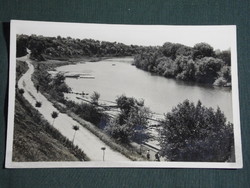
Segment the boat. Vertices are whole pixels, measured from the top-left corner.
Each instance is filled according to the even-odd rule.
[[[65,77],[74,78],[79,78],[79,75],[65,75]]]
[[[95,77],[91,75],[80,75],[79,78],[90,79],[94,79]]]

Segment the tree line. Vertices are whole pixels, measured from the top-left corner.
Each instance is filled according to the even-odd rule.
[[[29,35],[17,35],[17,57],[23,56],[27,54],[26,49],[27,47],[31,52],[31,58],[38,60],[44,60],[47,58],[60,58],[64,57],[65,58],[87,56],[91,56],[89,57],[95,56],[99,57],[108,56],[114,57],[123,56],[131,56],[140,53],[151,48],[146,47],[135,45],[126,45],[122,43],[114,42],[102,41],[90,39],[76,39],[69,37],[65,38],[60,36],[54,37],[49,37],[33,35],[27,36]]]
[[[160,47],[149,53],[141,53],[136,55],[134,63],[136,67],[152,73],[160,75],[169,78],[174,78],[180,80],[193,82],[207,84],[211,84],[219,86],[231,86],[231,54],[230,50],[222,51],[214,51],[213,47],[206,43],[199,43],[191,47],[185,46],[185,45],[166,42],[162,47]]]
[[[27,47],[31,52],[31,58],[39,61],[54,58],[66,58],[87,56],[92,57],[109,57],[134,56],[134,64],[136,67],[152,73],[157,74],[169,78],[174,78],[179,80],[221,86],[231,86],[231,54],[230,50],[221,51],[219,50],[214,50],[213,47],[206,43],[199,43],[191,47],[176,43],[167,42],[160,46],[149,46],[127,45],[122,43],[102,41],[90,39],[76,39],[69,37],[65,38],[60,36],[54,37],[49,37],[33,35],[17,35],[17,57],[19,57],[27,54]]]

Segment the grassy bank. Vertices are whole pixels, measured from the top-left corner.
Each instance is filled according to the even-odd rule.
[[[89,160],[87,156],[78,147],[73,145],[72,142],[62,135],[59,131],[54,128],[45,120],[41,116],[38,111],[31,106],[23,97],[21,94],[17,94],[15,104],[15,124],[14,131],[13,154],[13,161],[23,162],[28,161],[85,161]]]
[[[72,144],[72,142],[65,137],[56,129],[49,124],[41,115],[36,109],[32,107],[27,100],[23,97],[21,93],[17,91],[16,93],[15,104],[14,130],[13,149],[13,154],[12,159],[17,162],[38,161],[87,161],[89,160],[82,150]],[[27,63],[19,61],[16,68],[16,75],[17,81],[28,69]]]
[[[17,66],[16,64],[16,84],[17,82],[24,73],[28,70],[28,66],[26,62],[18,60],[16,62]]]

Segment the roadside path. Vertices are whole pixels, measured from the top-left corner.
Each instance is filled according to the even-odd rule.
[[[106,148],[105,153],[105,161],[128,161],[130,160],[120,153],[111,149],[110,147],[103,142],[97,137],[66,114],[59,113],[59,111],[54,107],[52,103],[45,98],[40,92],[37,92],[35,87],[31,79],[31,77],[34,71],[34,67],[30,62],[29,55],[17,59],[27,62],[29,68],[25,74],[19,79],[18,84],[18,88],[23,88],[25,92],[23,95],[28,102],[32,104],[44,117],[46,120],[52,124],[53,120],[50,114],[54,111],[58,112],[59,114],[54,123],[54,127],[60,131],[62,135],[66,136],[69,140],[73,140],[74,131],[72,128],[73,125],[78,125],[80,128],[76,133],[74,144],[81,148],[88,157],[93,161],[103,161],[103,152],[100,148],[104,147]],[[36,108],[35,105],[36,101],[42,102],[42,106],[40,108]]]

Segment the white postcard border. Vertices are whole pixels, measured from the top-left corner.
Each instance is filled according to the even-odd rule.
[[[13,139],[14,129],[14,117],[15,87],[16,47],[16,35],[19,31],[18,27],[20,24],[24,27],[25,25],[30,26],[38,24],[47,24],[45,23],[54,24],[65,25],[65,27],[72,25],[77,23],[40,22],[30,21],[16,20],[12,20],[11,23],[10,46],[10,55],[9,78],[9,95],[8,116],[7,139],[6,155],[5,166],[7,168],[220,168],[224,169],[231,168],[243,168],[241,137],[240,118],[239,101],[238,74],[237,63],[233,62],[237,62],[236,35],[236,26],[210,26],[213,27],[227,27],[232,30],[234,34],[231,46],[232,76],[232,86],[233,114],[234,130],[235,152],[236,163],[220,162],[219,163],[215,162],[102,162],[104,161],[96,162],[29,162],[13,162],[12,159]],[[209,26],[168,26],[171,27],[211,27]],[[137,26],[128,25],[126,26],[133,27]],[[166,26],[158,26],[156,27],[168,27]],[[121,25],[124,27],[125,25]]]

